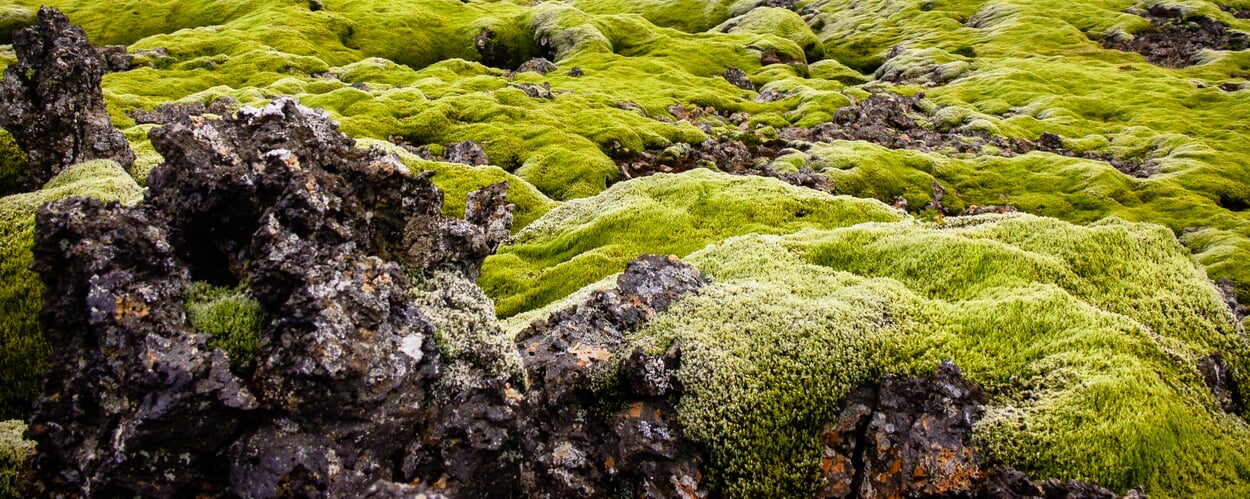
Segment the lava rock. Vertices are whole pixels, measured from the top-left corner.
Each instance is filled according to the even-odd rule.
[[[753,83],[743,70],[735,67],[730,67],[722,73],[722,77],[731,84],[737,87],[745,90],[754,91],[755,87]]]
[[[1226,412],[1236,414],[1244,403],[1239,385],[1232,372],[1231,368],[1223,358],[1221,352],[1215,352],[1200,359],[1197,364],[1197,368],[1203,379],[1222,409]]]
[[[134,56],[128,53],[125,46],[117,45],[111,45],[109,46],[97,47],[96,51],[102,62],[105,72],[122,72],[131,70]]]
[[[480,145],[470,139],[465,141],[449,144],[444,150],[443,157],[444,161],[473,166],[483,166],[489,164],[489,160],[485,151]]]
[[[200,102],[188,103],[165,103],[150,111],[139,109],[132,110],[127,114],[139,124],[155,124],[162,125],[185,121],[194,116],[201,116],[207,113],[222,115],[227,115],[232,113],[240,107],[238,101],[231,97],[219,97],[206,106]]]
[[[473,223],[442,217],[442,195],[426,175],[416,175],[382,150],[360,150],[324,113],[301,107],[292,100],[280,100],[262,109],[248,108],[222,120],[185,117],[150,133],[153,145],[167,160],[152,172],[145,202],[133,208],[78,199],[51,204],[39,213],[35,263],[48,292],[41,318],[50,340],[59,344],[43,397],[37,401],[29,435],[38,443],[34,486],[40,494],[177,496],[204,493],[268,498],[288,493],[340,497],[400,490],[386,482],[428,481],[452,474],[467,476],[516,463],[482,447],[472,452],[448,439],[439,451],[474,455],[474,459],[442,460],[420,474],[396,475],[410,446],[424,428],[452,424],[457,415],[494,407],[434,407],[433,386],[441,381],[443,358],[432,337],[434,327],[410,295],[409,273],[448,272],[475,277],[482,260],[507,230],[512,208],[503,201],[505,186],[471,194]],[[231,286],[242,282],[260,304],[266,319],[252,379],[238,379],[229,369],[229,359],[188,325],[182,292],[193,280]],[[476,371],[479,386],[497,386],[501,375]]]
[[[706,285],[707,279],[697,270],[673,257],[646,255],[632,261],[618,279],[616,289],[597,291],[584,302],[531,325],[517,336],[517,346],[524,360],[530,387],[525,397],[530,414],[524,453],[532,457],[523,470],[523,488],[530,494],[558,497],[706,497],[697,446],[683,436],[677,418],[676,399],[682,391],[675,375],[680,366],[680,346],[675,344],[662,356],[652,358],[639,351],[623,351],[623,334],[642,326],[657,314],[667,310],[673,301]],[[615,372],[621,386],[596,389],[595,382]],[[611,415],[603,419],[592,417],[604,407],[612,407]],[[616,359],[629,354],[628,360],[615,367]]]
[[[1205,16],[1187,16],[1179,9],[1156,4],[1144,12],[1136,12],[1151,22],[1153,28],[1130,39],[1110,38],[1102,42],[1104,48],[1141,53],[1150,63],[1169,68],[1179,68],[1193,65],[1201,62],[1195,57],[1204,49],[1240,51],[1250,48],[1250,39],[1246,34],[1230,30],[1225,24]]]
[[[6,69],[0,87],[0,125],[10,132],[18,145],[27,153],[32,185],[42,185],[69,166],[89,160],[104,159],[115,161],[129,171],[136,158],[122,133],[113,126],[103,99],[101,80],[105,70],[98,55],[82,29],[71,25],[67,17],[55,8],[44,7],[39,10],[35,25],[13,33],[13,47],[18,60]]]
[[[520,65],[516,71],[517,73],[532,72],[544,75],[550,72],[557,70],[557,66],[553,63],[545,58],[534,58]]]
[[[821,437],[825,449],[821,467],[820,484],[815,496],[819,498],[879,497],[1083,498],[1116,498],[1115,494],[1093,484],[1077,481],[1046,480],[1036,484],[1016,470],[1002,467],[988,468],[971,442],[973,425],[983,415],[983,405],[989,398],[981,389],[965,379],[954,364],[945,361],[931,377],[910,378],[887,374],[879,384],[860,386],[845,399],[837,423],[826,428]],[[1145,497],[1136,490],[1125,497]]]
[[[37,478],[30,492],[36,496],[172,496],[213,484],[206,492],[219,493],[225,488],[219,451],[233,439],[244,413],[258,408],[257,398],[230,371],[225,353],[207,347],[207,336],[195,332],[187,322],[183,292],[189,271],[177,258],[157,212],[75,197],[43,206],[38,214],[33,265],[46,287],[39,319],[45,335],[55,346],[41,397],[35,403],[26,437],[37,442],[38,452],[28,464]]]
[[[550,83],[545,82],[541,85],[529,83],[509,84],[508,87],[519,89],[531,98],[538,99],[552,99],[553,95],[551,89]]]

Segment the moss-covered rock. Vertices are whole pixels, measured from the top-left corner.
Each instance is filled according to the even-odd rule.
[[[33,239],[35,215],[41,204],[73,196],[85,196],[103,200],[134,202],[141,196],[141,189],[118,164],[106,161],[94,161],[72,166],[47,183],[42,190],[0,198],[0,311],[0,418],[24,418],[28,413],[30,405],[39,391],[50,347],[40,332],[37,319],[43,288],[37,277],[29,268],[32,257],[30,249]]]
[[[943,360],[953,360],[993,397],[987,417],[977,425],[976,439],[991,459],[1041,477],[1090,480],[1120,491],[1141,485],[1157,496],[1236,496],[1246,493],[1250,428],[1238,415],[1224,413],[1194,366],[1211,351],[1223,351],[1239,369],[1238,381],[1244,380],[1250,345],[1204,274],[1166,228],[1113,220],[1084,227],[1032,216],[950,219],[957,224],[877,223],[824,231],[810,230],[786,236],[742,236],[694,253],[687,259],[715,280],[700,294],[683,300],[630,340],[654,353],[679,340],[683,350],[682,380],[688,391],[680,409],[689,434],[709,446],[716,480],[731,496],[800,495],[810,492],[820,459],[819,429],[836,418],[838,402],[851,388],[890,372],[918,375],[931,371]]]

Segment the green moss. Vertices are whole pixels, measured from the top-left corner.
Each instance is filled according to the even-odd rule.
[[[950,219],[943,225],[913,223],[867,224],[826,231],[809,230],[786,236],[743,236],[692,254],[687,259],[715,281],[697,296],[685,298],[629,341],[658,353],[675,340],[683,344],[682,380],[687,389],[680,412],[689,435],[709,446],[714,480],[735,497],[806,495],[812,489],[820,458],[819,430],[836,419],[837,401],[857,384],[877,379],[886,371],[920,376],[950,358],[993,396],[987,416],[976,428],[975,438],[992,461],[1014,466],[1034,476],[1092,480],[1118,491],[1141,485],[1158,497],[1242,495],[1250,473],[1250,426],[1221,410],[1195,370],[1198,357],[1221,350],[1239,370],[1250,360],[1250,346],[1202,272],[1166,228],[1113,220],[1083,227],[1029,215]]]
[[[519,388],[526,383],[521,361],[510,335],[505,333],[495,318],[493,302],[472,282],[457,274],[438,272],[428,276],[411,276],[414,283],[412,291],[416,303],[434,326],[433,339],[444,357],[445,367],[449,374],[441,381],[441,386],[451,393],[468,388],[467,384],[484,378],[480,375],[471,377],[471,373],[485,373],[488,379],[503,378]]]
[[[190,285],[186,293],[186,310],[189,323],[199,332],[210,335],[209,346],[222,349],[229,357],[232,369],[248,378],[255,367],[258,345],[264,326],[263,312],[258,302],[242,287],[234,288],[215,286],[205,283],[197,282]]]
[[[31,10],[18,6],[11,6],[0,6],[0,44],[8,44],[12,43],[12,34],[18,30],[33,24],[35,19],[35,13]]]
[[[44,203],[73,196],[86,196],[104,200],[137,201],[141,195],[141,190],[119,165],[106,161],[94,161],[72,166],[47,183],[42,190],[0,198],[0,284],[0,345],[0,416],[6,418],[18,418],[27,416],[31,403],[39,391],[50,347],[42,336],[36,320],[43,288],[37,276],[29,269],[36,211]]]
[[[23,433],[27,426],[19,420],[0,421],[0,498],[7,499],[16,499],[23,496],[20,492],[18,481],[26,455],[34,449],[34,442],[23,439]]]
[[[733,236],[749,233],[786,233],[805,228],[830,228],[870,221],[898,221],[900,214],[878,202],[831,196],[766,178],[733,176],[699,169],[676,175],[662,174],[617,184],[598,196],[566,202],[528,226],[486,262],[480,284],[495,300],[501,317],[542,306],[603,277],[622,270],[627,262],[644,253],[683,255]]]
[[[740,16],[728,20],[715,28],[716,30],[731,33],[748,33],[764,35],[776,35],[797,45],[804,55],[804,62],[816,62],[824,57],[824,50],[822,42],[798,14],[791,10],[772,7],[760,7],[752,10]]]
[[[0,130],[0,196],[16,193],[25,190],[25,183],[28,171],[26,154],[17,145],[8,131]]]

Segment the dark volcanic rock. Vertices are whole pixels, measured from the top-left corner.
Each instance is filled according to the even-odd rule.
[[[735,67],[728,67],[722,75],[723,78],[731,84],[745,90],[754,91],[755,87],[753,83],[743,70]]]
[[[1244,403],[1239,385],[1233,375],[1231,368],[1218,351],[1198,360],[1197,368],[1207,386],[1211,391],[1216,400],[1225,412],[1236,414]]]
[[[48,293],[41,317],[50,339],[60,345],[43,395],[36,404],[30,434],[40,445],[35,467],[40,493],[178,495],[205,492],[267,498],[294,492],[314,496],[353,496],[384,482],[440,477],[396,476],[400,459],[419,429],[429,424],[432,385],[440,378],[441,355],[431,338],[433,326],[409,295],[408,273],[440,270],[474,275],[512,216],[500,188],[471,196],[474,224],[441,216],[442,195],[424,175],[412,175],[397,159],[379,151],[359,149],[324,115],[283,99],[263,109],[248,108],[225,120],[185,119],[151,132],[152,144],[167,160],[149,177],[150,191],[143,204],[132,208],[80,200],[58,202],[41,210],[35,254]],[[262,306],[266,320],[253,379],[236,379],[222,350],[213,349],[187,323],[181,291],[192,279],[230,285],[243,281]],[[508,461],[495,454],[483,454],[480,460],[455,463],[467,474]]]
[[[509,87],[518,89],[522,91],[531,98],[540,99],[549,99],[553,98],[550,83],[545,82],[541,85],[529,83],[509,84]]]
[[[553,63],[545,58],[534,58],[520,65],[516,71],[517,73],[528,72],[532,72],[544,75],[550,72],[557,70],[557,66]]]
[[[53,8],[45,7],[40,9],[34,26],[19,31],[13,35],[13,46],[19,61],[7,68],[0,86],[0,125],[10,132],[17,144],[28,154],[32,183],[42,185],[68,166],[89,160],[104,159],[116,161],[128,170],[133,165],[135,157],[123,135],[113,127],[103,99],[101,81],[104,71],[100,58],[80,27],[72,26],[64,14]]]
[[[230,97],[219,97],[206,106],[201,103],[165,103],[150,111],[136,109],[129,112],[129,116],[135,120],[137,124],[157,124],[161,125],[184,121],[193,116],[200,116],[207,113],[226,115],[235,111],[239,106],[238,101]]]
[[[489,164],[489,160],[485,151],[480,145],[470,139],[465,141],[449,144],[444,150],[443,157],[446,162],[464,164],[474,166],[481,166]]]
[[[965,378],[954,364],[945,361],[933,376],[926,378],[907,378],[888,374],[880,384],[860,387],[847,397],[837,423],[824,431],[822,438],[825,449],[817,498],[886,497],[1072,498],[1116,498],[1114,494],[1095,485],[1083,482],[1050,480],[1035,483],[1016,470],[1001,467],[989,468],[983,463],[971,441],[973,424],[981,417],[988,396]],[[1128,496],[1143,497],[1138,490]]]
[[[134,208],[75,198],[48,205],[39,213],[34,265],[47,287],[41,319],[50,340],[59,345],[27,434],[37,442],[30,493],[41,496],[419,497],[605,496],[702,497],[699,449],[683,436],[677,422],[679,346],[658,357],[624,350],[622,337],[706,282],[698,271],[674,258],[643,257],[630,264],[614,290],[595,293],[587,302],[529,327],[515,346],[505,339],[446,350],[448,328],[498,328],[488,301],[474,283],[484,258],[509,236],[513,209],[502,183],[468,195],[465,221],[442,217],[442,195],[425,174],[414,174],[382,149],[361,150],[324,114],[281,99],[262,109],[246,108],[224,119],[174,115],[173,122],[150,132],[153,145],[167,160],[151,174],[147,198]],[[229,357],[188,324],[183,291],[193,281],[245,287],[261,306],[265,321],[250,378],[231,372]],[[437,299],[421,295],[433,285]]]
[[[538,438],[526,438],[526,454],[532,456],[523,473],[524,489],[552,497],[704,497],[700,460],[697,448],[683,436],[676,419],[675,399],[682,391],[675,374],[680,365],[680,345],[674,345],[664,356],[650,357],[636,350],[620,365],[618,396],[605,398],[593,384],[611,370],[622,353],[623,333],[635,329],[669,307],[674,299],[703,287],[706,281],[699,271],[673,257],[643,256],[631,263],[618,280],[618,289],[596,292],[583,303],[531,325],[516,337],[531,387],[525,397],[533,412],[527,432]],[[590,415],[604,406],[613,408],[606,419],[596,419]]]
[[[1205,49],[1241,51],[1250,47],[1250,41],[1246,34],[1229,30],[1223,23],[1203,16],[1186,16],[1181,9],[1157,5],[1137,14],[1151,21],[1153,29],[1128,40],[1116,38],[1104,40],[1102,44],[1105,48],[1141,53],[1150,63],[1171,68],[1178,68],[1197,64],[1196,55]]]
[[[101,60],[105,72],[121,72],[130,70],[135,56],[128,53],[125,46],[117,45],[96,47],[97,53]]]
[[[55,345],[45,382],[44,395],[37,400],[27,437],[38,442],[39,452],[30,464],[39,478],[34,495],[79,494],[99,497],[128,495],[171,496],[212,482],[221,491],[219,452],[236,433],[242,413],[257,408],[256,399],[230,371],[225,353],[206,347],[207,336],[195,332],[186,321],[183,291],[188,271],[175,257],[167,229],[152,221],[160,217],[148,211],[83,199],[72,199],[43,206],[38,215],[34,269],[42,275],[45,291],[40,319],[45,336]]]

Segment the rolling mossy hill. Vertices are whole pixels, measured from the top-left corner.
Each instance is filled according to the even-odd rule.
[[[1242,303],[1250,300],[1250,53],[1230,44],[1187,53],[1182,67],[1157,66],[1141,54],[1106,48],[1161,27],[1144,14],[1162,9],[1182,24],[1205,17],[1235,32],[1250,32],[1248,0],[1095,0],[1084,2],[993,0],[640,1],[636,0],[177,0],[0,0],[0,44],[46,3],[64,11],[98,45],[124,45],[135,57],[133,68],[105,75],[103,87],[110,114],[139,157],[130,178],[116,165],[94,162],[73,167],[38,191],[0,198],[2,418],[20,418],[37,391],[45,345],[35,322],[41,287],[27,268],[34,212],[41,203],[75,194],[133,202],[159,158],[132,113],[171,103],[209,103],[224,96],[252,106],[283,95],[326,110],[361,144],[390,147],[413,170],[432,170],[449,216],[459,216],[469,192],[505,179],[517,211],[514,241],[487,260],[480,283],[511,328],[579,298],[643,253],[678,254],[715,279],[708,289],[679,303],[629,340],[657,352],[679,339],[686,349],[684,424],[710,450],[715,481],[735,498],[808,491],[818,471],[819,429],[837,416],[837,402],[854,386],[889,372],[920,374],[951,358],[993,396],[988,416],[977,425],[977,442],[991,458],[1037,476],[1092,480],[1119,492],[1140,485],[1156,497],[1250,495],[1250,425],[1218,407],[1194,365],[1198,358],[1221,351],[1246,387],[1250,356],[1243,326],[1226,310],[1209,279],[1231,278]],[[758,146],[792,127],[816,127],[875,92],[924,96],[914,118],[926,130],[968,137],[1057,142],[1068,155],[1037,151],[1009,155],[994,147],[911,150],[860,140],[822,141],[758,160],[781,172],[813,171],[835,181],[837,195],[703,168],[630,180],[616,164],[622,158],[724,136]],[[194,288],[191,320],[228,351],[249,352],[257,318],[246,289]],[[490,165],[472,166],[421,159],[414,151],[468,140],[481,144]],[[948,209],[1006,204],[1024,215],[945,219],[930,207],[937,185]],[[14,192],[24,156],[0,133],[0,195]],[[556,64],[548,73],[514,71],[537,56]],[[755,91],[733,85],[723,76],[730,67],[744,71]],[[12,49],[0,45],[0,69],[15,61]],[[1141,165],[1132,175],[1115,165]]]

